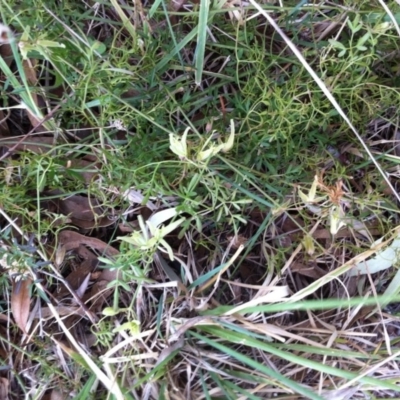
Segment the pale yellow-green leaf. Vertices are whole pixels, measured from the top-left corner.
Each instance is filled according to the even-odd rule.
[[[315,175],[313,183],[307,195],[301,190],[299,188],[298,192],[300,197],[304,204],[313,203],[318,203],[322,201],[326,198],[326,196],[322,196],[316,197],[316,193],[318,185],[318,177],[319,176]]]
[[[308,196],[305,194],[300,189],[298,190],[300,198],[301,199],[304,204],[305,202],[305,204],[309,202]]]
[[[160,248],[166,252],[169,256],[170,260],[173,261],[174,259],[173,251],[169,244],[163,239],[161,239],[160,242]]]
[[[339,206],[332,206],[330,210],[330,231],[332,235],[334,235],[345,225],[344,218],[344,213],[341,207]]]
[[[149,222],[155,226],[156,227],[160,226],[161,224],[177,215],[178,213],[177,209],[174,206],[173,208],[165,209],[154,214],[148,219],[147,223]]]
[[[310,189],[308,194],[309,202],[313,202],[315,200],[316,192],[318,184],[318,178],[315,174],[313,183]]]
[[[47,40],[39,40],[36,42],[38,46],[41,46],[47,48],[65,48],[65,45],[61,43],[53,41]]]
[[[181,138],[180,138],[175,135],[171,133],[169,136],[170,142],[170,148],[173,153],[177,155],[181,159],[187,159],[188,157],[187,144],[187,136],[190,129],[191,128],[187,128]]]
[[[122,308],[120,309],[116,309],[112,307],[107,307],[103,309],[102,314],[105,316],[114,316],[122,312],[126,311],[127,310]]]
[[[234,144],[235,131],[234,122],[232,119],[230,122],[230,135],[226,143],[224,144],[223,145],[222,150],[223,152],[227,152],[232,149],[232,148]]]
[[[119,332],[128,330],[130,334],[134,337],[138,336],[140,333],[140,322],[136,320],[132,320],[132,321],[127,322],[113,329],[112,333],[117,333]]]
[[[130,236],[118,237],[117,239],[124,241],[137,247],[141,247],[146,245],[148,240],[145,238],[143,236],[140,232],[133,232]]]
[[[385,270],[389,268],[393,265],[399,263],[400,259],[400,236],[399,236],[393,240],[390,245],[384,249],[377,252],[375,256],[365,261],[363,261],[355,265],[350,272],[349,271],[350,276],[354,276],[366,274],[370,273],[371,274],[379,272]],[[372,249],[383,240],[381,238],[372,245]]]
[[[315,251],[315,248],[314,241],[311,235],[308,234],[307,233],[303,239],[302,243],[306,251],[309,255],[313,255]]]
[[[197,156],[197,160],[200,161],[204,161],[212,157],[215,153],[215,146],[212,146],[212,147],[206,150],[200,151]]]
[[[163,238],[164,237],[176,229],[180,225],[185,221],[185,218],[180,218],[179,220],[175,221],[168,225],[161,228],[161,232]]]
[[[390,22],[384,22],[374,26],[372,32],[374,33],[378,33],[382,34],[386,32],[386,31],[394,28],[394,24]]]

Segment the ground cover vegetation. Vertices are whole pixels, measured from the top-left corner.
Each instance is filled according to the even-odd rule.
[[[360,399],[399,398],[400,317],[399,312],[399,197],[400,9],[398,1],[368,0],[308,1],[292,0],[266,1],[209,0],[145,1],[2,0],[1,4],[0,67],[1,95],[0,128],[0,399]]]

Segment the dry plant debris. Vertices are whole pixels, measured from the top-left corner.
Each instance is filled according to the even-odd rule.
[[[399,164],[399,59],[400,7],[397,1],[370,0],[329,2],[281,1],[141,1],[65,2],[4,0],[0,5],[0,70],[1,94],[0,121],[0,400],[23,399],[330,399],[384,399],[400,397],[400,379]]]

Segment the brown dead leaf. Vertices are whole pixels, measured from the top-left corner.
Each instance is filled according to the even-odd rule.
[[[77,296],[81,298],[86,290],[88,284],[90,280],[96,280],[99,274],[94,274],[94,270],[95,270],[98,264],[98,260],[96,256],[93,252],[88,249],[82,244],[77,248],[72,249],[77,256],[79,256],[80,260],[78,264],[73,270],[66,278],[66,281],[71,289],[72,289],[76,292]],[[59,288],[55,294],[58,298],[64,297],[70,291],[64,286]],[[60,247],[66,251],[65,245]],[[83,286],[86,281],[85,288]]]
[[[84,283],[88,284],[88,279],[90,279],[90,276],[96,265],[93,266],[91,263],[86,260],[84,260],[78,267],[67,276],[65,280],[66,280],[72,290],[73,290],[77,293],[78,297],[82,298],[82,294],[77,292]],[[57,290],[54,294],[60,299],[69,293],[69,290],[64,286]]]
[[[302,275],[312,278],[316,280],[320,278],[326,274],[326,272],[322,269],[316,265],[311,264],[309,265],[305,265],[299,262],[293,262],[291,266],[291,270],[292,272],[296,272]]]
[[[10,136],[10,131],[7,123],[8,115],[2,110],[0,110],[0,137],[1,137],[5,138]]]
[[[65,316],[78,315],[82,317],[85,317],[85,313],[80,306],[57,306],[55,307],[54,307],[59,315],[63,317]],[[36,318],[43,319],[55,318],[53,313],[50,309],[49,307],[44,307],[37,311]]]
[[[85,182],[85,183],[89,184],[98,174],[98,173],[93,171],[97,171],[97,168],[98,164],[94,161],[88,161],[84,159],[74,159],[70,161],[68,168],[75,169],[80,169],[79,173],[81,174]]]
[[[0,380],[0,400],[9,400],[8,391],[9,393],[9,380],[5,378],[1,377]]]
[[[36,154],[41,154],[49,151],[53,147],[54,143],[54,138],[50,137],[40,136],[33,136],[27,140],[20,143],[14,139],[13,140],[7,139],[9,140],[0,140],[0,145],[1,145],[8,149],[12,148],[13,151],[30,151]]]
[[[65,230],[60,232],[59,237],[60,244],[65,247],[67,251],[74,250],[78,250],[81,245],[84,245],[101,253],[111,256],[115,256],[119,254],[119,251],[113,247],[99,239],[82,235],[80,233],[69,230]]]
[[[109,257],[114,257],[120,254],[118,250],[102,241],[96,238],[88,237],[76,232],[68,230],[65,230],[59,233],[59,243],[66,248],[66,251],[74,250],[78,252],[83,259],[91,260],[91,266],[93,266],[93,261],[87,249],[85,254],[83,246],[85,246],[101,254],[103,254]],[[117,270],[103,269],[99,275],[88,296],[91,298],[96,298],[96,308],[100,308],[103,303],[112,292],[110,289],[106,289],[107,284],[115,280],[119,277],[119,273]],[[72,280],[77,276],[80,281],[83,278],[84,274],[80,272],[68,278],[68,280]],[[88,265],[86,272],[92,270]],[[71,286],[75,284],[75,282],[71,282]],[[102,295],[99,297],[99,292]]]
[[[56,212],[69,216],[71,223],[79,227],[80,228],[89,230],[95,228],[108,226],[114,223],[115,220],[104,215],[103,208],[99,203],[97,199],[78,195],[74,195],[63,198],[57,198],[52,200],[52,204],[56,207]],[[62,191],[55,190],[48,193],[50,195],[62,195]]]
[[[0,46],[0,57],[2,57],[8,67],[10,67],[12,63],[13,59],[13,56],[11,47],[9,43],[5,43],[3,42]]]
[[[125,222],[123,222],[118,224],[118,229],[122,232],[120,233],[128,234],[133,232],[134,231],[133,227],[129,225]]]
[[[76,351],[69,347],[67,343],[63,341],[59,341],[57,340],[53,337],[50,338],[69,356],[73,359],[75,359],[80,356],[78,354]]]
[[[30,287],[32,280],[28,278],[21,280],[13,280],[12,286],[11,303],[11,307],[12,313],[14,320],[19,328],[25,333],[30,310]]]
[[[0,323],[1,321],[6,322],[10,321],[9,320],[8,316],[3,314],[0,314]]]
[[[379,226],[378,221],[371,221],[373,222],[368,222],[364,224],[365,228],[371,236],[376,236],[382,234],[382,230]],[[345,227],[339,231],[335,236],[335,238],[342,238],[353,237],[354,235],[363,237],[360,233],[353,229]],[[332,239],[332,235],[328,229],[322,228],[324,229],[319,229],[315,231],[311,236],[315,239],[328,239],[328,240]]]
[[[54,389],[49,392],[45,394],[42,398],[42,400],[65,400],[69,398],[70,397],[66,394],[63,394],[61,391]]]
[[[23,61],[23,68],[29,84],[33,87],[37,86],[38,82],[37,74],[35,68],[37,64],[37,59],[27,59]],[[27,108],[28,117],[33,127],[38,126],[35,130],[35,132],[44,132],[45,130],[41,123],[41,118],[35,115]],[[33,91],[31,91],[31,95],[33,100],[35,104],[38,109],[40,108],[39,99],[38,95]]]
[[[233,249],[237,249],[241,246],[246,244],[248,240],[244,235],[238,234],[239,235],[231,236],[227,236],[227,239],[230,243]]]

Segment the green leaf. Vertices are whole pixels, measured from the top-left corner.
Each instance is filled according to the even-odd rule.
[[[275,370],[271,369],[264,365],[259,363],[248,357],[236,351],[231,348],[221,344],[218,342],[207,337],[194,332],[190,331],[190,335],[221,351],[222,353],[230,356],[245,364],[259,372],[271,377],[277,381],[281,384],[283,384],[295,392],[300,394],[304,396],[309,399],[318,400],[322,400],[324,399],[310,390],[286,377]],[[242,335],[242,340],[246,341],[245,340]],[[224,332],[226,330],[221,330]],[[224,339],[226,338],[222,336]]]
[[[368,40],[370,37],[370,32],[368,32],[363,35],[363,36],[358,39],[356,46],[359,50],[361,46],[362,47],[366,49],[368,49],[364,46],[363,46]]]
[[[207,25],[210,6],[210,0],[200,0],[200,4],[199,19],[197,35],[197,45],[195,53],[195,82],[198,87],[201,83],[204,64],[204,57],[206,44],[207,34]]]
[[[332,47],[342,50],[347,50],[345,46],[340,42],[336,40],[332,39],[329,39],[328,41]]]

